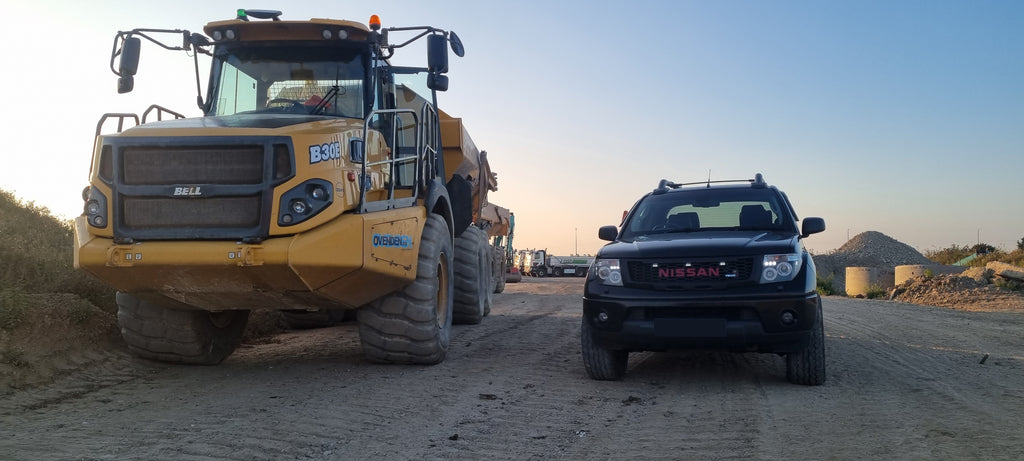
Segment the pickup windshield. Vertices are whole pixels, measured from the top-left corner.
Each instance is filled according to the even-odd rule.
[[[623,227],[622,239],[627,240],[642,239],[649,235],[706,231],[737,230],[766,231],[795,231],[784,206],[776,193],[770,189],[701,189],[697,190],[675,191],[647,197],[639,203]]]
[[[364,54],[356,49],[333,46],[317,46],[306,43],[286,45],[252,45],[219,48],[215,54],[213,65],[214,87],[211,92],[212,105],[208,114],[220,116],[247,113],[277,113],[364,118],[366,108],[364,94],[366,75]]]

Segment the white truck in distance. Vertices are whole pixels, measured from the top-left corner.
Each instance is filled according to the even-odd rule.
[[[557,277],[566,276],[577,276],[581,277],[586,275],[589,268],[594,261],[594,257],[587,255],[558,256],[548,255],[546,250],[529,250],[525,252],[524,269],[528,275],[538,277],[553,276]]]

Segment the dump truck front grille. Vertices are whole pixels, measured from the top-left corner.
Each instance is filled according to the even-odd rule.
[[[259,184],[263,181],[264,153],[262,146],[197,146],[176,148],[147,147],[133,147],[124,149],[123,158],[124,184],[131,185],[215,184]]]
[[[112,178],[101,176],[114,190],[114,237],[127,241],[196,239],[223,240],[259,240],[268,237],[274,187],[290,179],[294,171],[291,139],[284,137],[178,138],[109,138],[107,142],[113,155]]]
[[[177,199],[142,197],[125,197],[123,201],[124,215],[124,224],[133,229],[155,229],[180,227],[186,223],[190,227],[209,229],[221,227],[238,228],[250,228],[258,226],[260,222],[261,196],[250,197],[217,197],[202,199]]]

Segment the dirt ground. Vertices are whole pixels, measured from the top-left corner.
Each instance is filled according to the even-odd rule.
[[[627,377],[621,382],[592,382],[585,375],[578,350],[582,279],[525,279],[496,297],[492,313],[481,325],[455,327],[447,361],[435,366],[388,366],[369,363],[362,358],[355,324],[275,335],[260,343],[245,345],[219,367],[165,365],[132,358],[119,349],[97,348],[89,353],[55,382],[0,395],[0,460],[70,459],[285,459],[308,460],[363,459],[898,459],[1019,459],[1024,447],[1024,349],[1020,343],[1024,306],[990,312],[961,310],[882,301],[827,297],[824,302],[828,379],[824,386],[806,387],[786,383],[784,360],[775,355],[692,352],[631,354]]]

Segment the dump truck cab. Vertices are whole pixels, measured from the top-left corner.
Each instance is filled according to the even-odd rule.
[[[282,20],[278,11],[239,10],[236,19],[208,23],[201,35],[184,30],[138,29],[116,34],[110,67],[119,77],[118,92],[132,91],[142,41],[195,55],[197,93],[199,88],[199,54],[212,58],[206,96],[196,96],[202,116],[191,118],[155,105],[140,118],[133,114],[105,114],[99,123],[84,213],[76,221],[75,265],[117,288],[123,335],[134,352],[147,358],[192,363],[217,363],[237,345],[238,326],[251,309],[360,309],[361,333],[369,358],[386,362],[436,363],[444,359],[452,316],[454,240],[471,224],[473,185],[456,173],[463,158],[442,154],[442,121],[462,121],[438,110],[436,93],[448,89],[448,47],[461,57],[464,49],[456,34],[432,27],[382,28],[375,15],[368,25],[340,19]],[[423,37],[427,39],[427,67],[399,67],[388,62],[396,50]],[[413,314],[396,326],[384,304],[394,297],[427,313]],[[162,323],[157,346],[139,332],[154,330],[152,319],[169,313],[183,317],[177,325]],[[201,352],[194,355],[169,343],[182,327]],[[393,337],[395,329],[422,329],[415,340]],[[417,33],[403,43],[389,44],[388,34]],[[181,36],[180,46],[157,37]],[[475,155],[458,142],[448,148]],[[117,133],[101,133],[117,120]],[[218,347],[227,353],[209,353]]]

